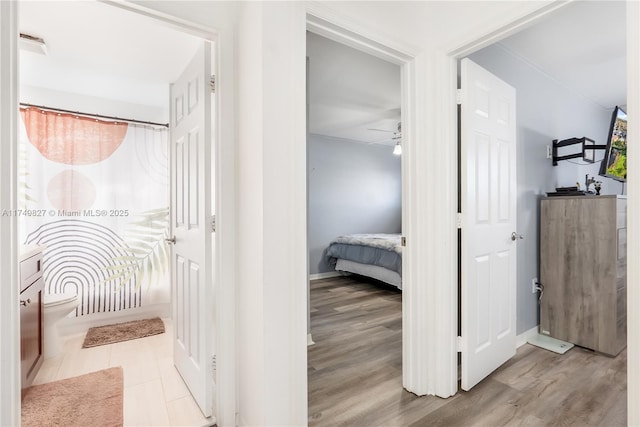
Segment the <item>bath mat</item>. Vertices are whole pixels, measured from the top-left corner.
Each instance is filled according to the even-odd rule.
[[[83,344],[83,348],[93,347],[103,345],[145,337],[163,333],[165,332],[164,325],[160,317],[155,318],[121,323],[116,324],[90,328],[87,333]]]
[[[121,367],[115,367],[75,377],[44,384],[32,386],[23,391],[21,415],[21,426],[26,427],[63,426],[123,426],[123,371]]]

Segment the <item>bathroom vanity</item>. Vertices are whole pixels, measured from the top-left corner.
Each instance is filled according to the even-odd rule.
[[[19,260],[20,314],[21,367],[21,380],[23,389],[31,385],[44,359],[43,335],[43,302],[44,282],[43,277],[42,252],[43,248],[39,246],[30,246],[23,249]]]

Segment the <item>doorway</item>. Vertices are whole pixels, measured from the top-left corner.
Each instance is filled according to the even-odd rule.
[[[496,43],[473,52],[467,57],[516,88],[519,109],[516,116],[518,121],[517,184],[518,189],[517,228],[513,230],[524,238],[518,239],[517,284],[513,289],[517,292],[517,346],[524,345],[529,337],[538,333],[538,311],[540,294],[535,287],[539,277],[538,265],[539,243],[539,199],[556,188],[577,185],[585,188],[585,175],[601,180],[607,194],[620,194],[621,184],[598,176],[599,162],[603,158],[602,152],[597,152],[594,164],[577,159],[562,162],[554,167],[547,151],[554,139],[574,138],[576,132],[590,136],[604,145],[609,126],[611,113],[616,105],[625,105],[627,97],[625,67],[612,65],[624,62],[624,50],[616,48],[625,44],[626,34],[624,25],[614,31],[604,30],[604,23],[612,21],[625,22],[625,3],[573,3],[545,17],[534,25]],[[605,62],[615,75],[599,92],[590,84],[581,87],[581,82],[602,81],[592,67]],[[582,55],[585,59],[577,69],[570,69],[571,61],[564,63],[548,58],[555,50],[549,48],[552,42],[560,52],[570,51],[574,57],[573,64]],[[592,37],[604,46],[608,46],[602,52],[610,52],[602,57],[594,57],[587,37]],[[579,37],[580,28],[603,28],[604,35],[596,30]],[[568,30],[577,39],[557,37]],[[534,44],[541,47],[546,53],[533,48]],[[553,113],[545,108],[553,104]],[[570,25],[576,25],[575,30],[569,30]],[[561,112],[570,110],[570,116]]]
[[[200,31],[197,37],[170,28],[164,23],[140,14],[99,2],[64,4],[71,9],[65,13],[59,9],[64,5],[55,5],[56,10],[45,13],[42,9],[45,5],[25,5],[21,10],[22,23],[20,31],[40,34],[49,51],[23,62],[24,71],[30,71],[23,80],[31,85],[22,92],[31,104],[62,108],[96,117],[96,114],[166,123],[170,121],[169,114],[177,109],[179,104],[169,105],[169,83],[174,82],[194,52],[193,47],[212,35]],[[118,322],[152,314],[171,318],[172,292],[176,286],[169,278],[171,270],[166,268],[171,258],[165,248],[163,260],[163,250],[153,255],[153,263],[164,264],[168,274],[163,276],[155,271],[151,274],[164,286],[151,287],[157,283],[142,280],[133,304],[124,304],[124,309],[119,311]],[[153,167],[165,168],[163,190],[152,190],[166,193],[165,201],[168,207],[169,192],[175,192],[176,186],[171,187],[169,181],[168,147],[151,151],[150,159],[164,157],[164,165],[147,163],[149,174],[159,174]],[[214,336],[212,329],[200,329],[207,335],[206,344],[200,347],[207,351],[206,361],[199,361],[208,373],[201,378],[213,385],[212,344]],[[108,313],[115,308],[103,306],[97,311],[104,311],[80,325],[69,322],[69,331],[117,321]],[[207,240],[210,227],[211,204],[194,202],[198,215],[203,214],[198,223],[207,228]],[[202,280],[210,289],[200,301],[213,307],[213,279],[203,274]],[[156,58],[162,58],[163,53],[179,67],[174,69],[169,66],[158,65],[154,68],[144,69]],[[34,16],[45,17],[63,32],[56,32],[42,22],[28,19]],[[199,155],[206,162],[197,169],[210,173],[215,159]],[[77,22],[62,24],[51,17],[66,16]],[[208,92],[210,77],[208,73],[205,84],[199,82],[197,87]],[[127,48],[138,45],[138,52],[143,52],[143,56],[132,54]],[[208,119],[216,120],[216,108],[211,108]],[[44,63],[48,59],[55,63],[54,69],[44,67]],[[132,77],[130,81],[120,73],[125,67]],[[65,71],[61,58],[72,64],[71,69]],[[179,380],[178,374],[164,379],[169,382]],[[160,47],[161,54],[150,53],[153,46]],[[135,36],[127,35],[126,28],[135,28]],[[73,48],[80,48],[80,59],[74,56]],[[215,96],[210,101],[206,95],[204,101],[215,105]],[[116,188],[122,188],[123,184],[115,184],[114,178],[111,182]],[[205,263],[213,265],[215,261],[213,257]],[[75,38],[79,34],[86,36],[80,41]],[[173,358],[169,348],[166,357]],[[87,48],[83,43],[90,44],[93,50]],[[158,365],[159,380],[163,381]],[[94,52],[99,50],[99,55],[90,56]],[[45,81],[36,81],[39,75]],[[209,324],[215,324],[212,315]],[[74,42],[69,49],[69,39]],[[205,179],[212,186],[213,180]],[[215,405],[212,400],[207,406]],[[175,47],[175,53],[168,52]],[[218,57],[214,50],[213,58]],[[193,107],[185,102],[184,106]]]
[[[375,371],[392,372],[397,390],[402,389],[402,305],[401,220],[402,214],[401,175],[401,66],[392,63],[311,32],[307,32],[308,96],[307,174],[309,270],[309,343],[308,351],[309,421],[323,424],[336,422],[348,395],[360,395],[365,401],[367,393],[375,395],[375,386],[381,386]],[[371,375],[370,380],[354,381],[366,369]],[[352,384],[354,388],[348,389],[340,385]],[[356,247],[363,252],[352,253]]]

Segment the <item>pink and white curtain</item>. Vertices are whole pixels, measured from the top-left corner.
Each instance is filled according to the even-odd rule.
[[[77,310],[78,316],[101,312],[117,311],[139,307],[144,303],[167,302],[169,298],[167,250],[164,241],[168,227],[169,185],[168,156],[168,128],[160,126],[142,125],[106,120],[31,107],[21,109],[22,124],[19,158],[19,219],[21,238],[24,244],[41,244],[47,247],[44,253],[45,293],[77,292],[83,301]]]

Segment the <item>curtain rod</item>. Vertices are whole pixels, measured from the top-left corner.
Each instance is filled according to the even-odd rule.
[[[20,103],[20,106],[37,108],[54,112],[66,113],[84,117],[104,119],[130,123],[148,125],[159,126],[169,128],[169,124],[165,124],[146,121],[137,120],[133,119],[127,119],[119,117],[102,115],[98,114],[84,113],[63,109],[38,105],[31,104],[27,103]]]

